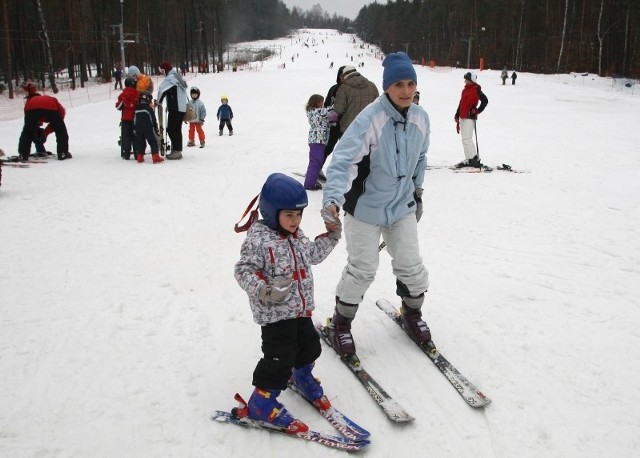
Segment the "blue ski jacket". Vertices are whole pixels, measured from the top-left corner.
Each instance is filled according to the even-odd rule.
[[[430,139],[430,122],[427,112],[420,106],[412,104],[403,115],[393,106],[386,94],[382,94],[359,114],[348,128],[333,151],[333,157],[327,172],[327,180],[323,194],[323,207],[333,203],[340,207],[360,221],[376,225],[390,225],[416,210],[415,189],[423,187],[426,164],[426,157]]]

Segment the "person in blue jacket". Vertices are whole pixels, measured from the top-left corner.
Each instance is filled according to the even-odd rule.
[[[233,136],[233,128],[231,122],[233,118],[233,112],[231,108],[228,104],[228,96],[221,96],[221,104],[217,112],[217,118],[219,121],[219,135],[222,136],[224,127],[226,125],[229,131],[229,136]]]
[[[327,181],[324,187],[322,217],[328,222],[338,219],[340,208],[345,212],[343,223],[348,258],[336,291],[336,305],[329,329],[329,334],[333,347],[343,356],[355,355],[355,345],[350,326],[366,292],[374,280],[379,263],[379,245],[382,238],[392,259],[392,267],[396,280],[396,293],[401,299],[402,323],[414,340],[420,343],[431,340],[431,333],[420,312],[428,286],[428,272],[422,261],[419,251],[417,224],[422,214],[422,196],[427,154],[430,136],[430,120],[425,110],[420,106],[412,103],[417,88],[417,76],[409,56],[401,51],[387,55],[383,62],[383,94],[361,111],[345,132],[333,153],[333,157],[327,172]]]

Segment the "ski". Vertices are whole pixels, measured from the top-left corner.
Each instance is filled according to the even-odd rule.
[[[529,170],[515,169],[511,166],[507,164],[501,164],[501,165],[494,167],[484,165],[480,168],[474,167],[470,167],[456,168],[455,166],[441,165],[428,165],[425,170],[440,170],[447,169],[452,171],[455,173],[489,173],[494,171],[498,171],[514,173],[520,174],[525,173],[531,173]]]
[[[49,161],[45,160],[35,160],[30,158],[28,161],[21,161],[19,156],[17,155],[13,155],[15,156],[9,156],[2,159],[3,163],[7,165],[14,164],[27,164],[46,163]]]
[[[388,417],[390,419],[396,422],[401,423],[413,421],[415,419],[401,407],[376,381],[362,366],[361,362],[356,355],[346,357],[339,355],[341,360],[344,364],[356,377],[365,388],[369,394]],[[328,327],[319,324],[315,324],[317,329],[325,343],[333,349],[328,334]]]
[[[3,161],[0,165],[0,167],[7,166],[7,167],[20,168],[28,168],[31,166],[27,163],[13,162],[5,162]]]
[[[492,401],[486,396],[451,364],[439,351],[436,347],[432,340],[423,344],[418,346],[424,352],[456,390],[465,401],[472,407],[477,408],[481,408],[489,404]],[[389,317],[405,331],[409,337],[411,337],[402,325],[401,317],[399,312],[387,299],[378,299],[375,304]]]
[[[502,164],[494,168],[497,169],[495,170],[520,174],[521,173],[531,173],[530,170],[517,169],[513,169],[510,165],[506,164]]]
[[[323,185],[325,182],[326,184],[326,176],[322,175],[320,175],[317,180],[319,183]],[[306,174],[305,173],[297,172],[292,172],[292,174],[303,178],[306,178]]]
[[[166,131],[164,126],[164,122],[165,116],[164,109],[162,104],[157,104],[157,113],[158,111],[157,119],[159,131],[159,137],[158,141],[160,149],[160,155],[165,156],[167,149],[171,148],[166,139]]]
[[[279,427],[267,422],[251,419],[246,416],[240,415],[242,408],[246,406],[246,403],[238,393],[234,398],[245,405],[234,408],[230,412],[224,411],[216,411],[212,414],[211,419],[218,422],[234,424],[240,426],[264,430],[270,432],[277,432],[292,437],[318,443],[331,448],[348,451],[357,451],[369,445],[370,441],[366,440],[354,441],[343,437],[335,436],[316,431],[310,430],[303,432],[292,432],[283,427]]]
[[[51,152],[48,151],[44,152],[37,152],[29,155],[30,158],[41,159],[47,159],[54,158],[55,155]]]
[[[370,433],[366,430],[358,425],[332,406],[327,409],[323,409],[315,405],[313,401],[306,397],[304,393],[297,388],[291,381],[288,386],[292,391],[298,394],[316,409],[336,430],[348,439],[355,441],[360,441],[368,439]]]

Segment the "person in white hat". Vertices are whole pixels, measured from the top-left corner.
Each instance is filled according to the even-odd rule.
[[[480,160],[478,150],[475,145],[473,139],[478,114],[482,112],[488,104],[488,100],[485,94],[481,91],[481,86],[477,84],[477,74],[468,71],[464,76],[465,85],[462,92],[460,101],[454,117],[456,124],[456,130],[461,136],[465,158],[462,162],[456,164],[455,168],[462,168],[469,167],[482,168],[483,166]]]

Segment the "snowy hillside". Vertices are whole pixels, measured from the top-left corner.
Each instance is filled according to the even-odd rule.
[[[117,91],[108,100],[70,106],[66,117],[73,160],[17,168],[3,167],[0,202],[0,457],[326,457],[346,454],[287,437],[211,422],[210,412],[235,407],[234,393],[250,396],[252,371],[260,356],[260,328],[253,322],[246,295],[232,277],[243,237],[232,229],[270,172],[305,172],[308,155],[305,103],[312,93],[326,94],[340,65],[365,63],[359,70],[382,89],[382,66],[372,47],[351,44],[351,36],[324,30],[275,41],[281,55],[245,71],[186,76],[189,85],[199,87],[208,112],[206,148],[184,148],[184,159],[156,165],[121,160],[117,144],[119,113],[114,107]],[[470,409],[431,363],[374,304],[380,296],[397,302],[388,254],[382,253],[378,277],[366,296],[352,329],[365,368],[416,418],[411,424],[393,425],[327,346],[314,369],[334,405],[373,433],[367,457],[634,457],[640,454],[640,389],[634,378],[640,371],[640,314],[637,291],[640,284],[640,152],[636,138],[640,109],[640,93],[593,75],[519,75],[516,86],[502,86],[498,69],[478,73],[490,105],[477,122],[480,157],[489,165],[509,164],[532,173],[461,174],[445,169],[428,170],[425,182],[425,213],[419,225],[421,250],[432,280],[424,311],[435,341],[446,356],[493,401],[484,411]],[[421,100],[433,123],[429,164],[448,165],[464,159],[453,119],[467,69],[416,67]],[[318,322],[332,314],[335,287],[347,257],[342,241],[325,263],[315,266]],[[315,429],[332,433],[332,428],[308,405],[287,390],[281,397],[288,409]],[[312,237],[323,230],[320,192],[311,193],[301,226]],[[215,114],[224,93],[234,111],[234,136],[218,137]],[[0,121],[1,149],[16,155],[22,119]],[[46,148],[56,151],[53,135]],[[320,44],[307,48],[311,36]]]

